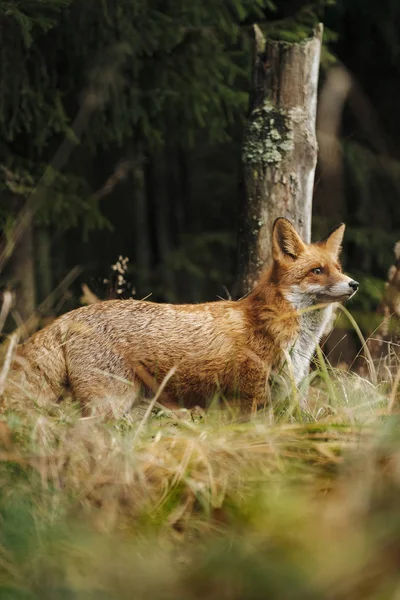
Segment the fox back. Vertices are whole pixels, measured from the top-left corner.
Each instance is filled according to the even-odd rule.
[[[358,284],[341,272],[338,260],[345,225],[340,225],[325,239],[315,244],[306,245],[288,220],[281,218],[274,223],[272,249],[273,263],[250,294],[239,301],[220,301],[194,305],[173,305],[131,300],[105,301],[75,310],[62,316],[18,347],[4,398],[27,395],[41,403],[58,401],[67,386],[83,406],[93,401],[135,397],[139,391],[146,396],[155,393],[164,380],[169,379],[160,400],[171,407],[203,405],[217,393],[234,402],[239,401],[245,410],[266,403],[270,378],[287,362],[297,384],[306,375],[312,355],[330,317],[334,303],[346,300],[356,292]]]

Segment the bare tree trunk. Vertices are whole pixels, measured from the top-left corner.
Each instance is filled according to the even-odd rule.
[[[348,71],[342,66],[335,66],[328,71],[324,84],[321,90],[318,107],[317,126],[317,136],[319,148],[318,166],[319,182],[314,198],[314,210],[319,212],[320,216],[332,226],[345,219],[346,209],[343,152],[340,136],[342,124],[343,110],[352,88],[352,80]]]
[[[133,231],[135,247],[135,255],[137,271],[136,276],[136,280],[139,290],[139,294],[147,295],[150,291],[149,284],[149,280],[151,268],[151,252],[149,234],[149,221],[148,216],[147,193],[145,177],[144,157],[138,153],[138,157],[135,161],[132,172],[135,206],[135,217],[133,221]]]
[[[36,229],[35,235],[37,258],[38,284],[38,293],[40,302],[49,298],[53,289],[52,265],[51,254],[51,241],[48,227],[43,226]],[[48,308],[51,309],[51,302],[50,299]]]
[[[23,322],[33,315],[36,307],[36,297],[34,247],[34,234],[32,221],[26,225],[24,231],[16,242],[12,256],[11,262],[12,272],[12,278],[15,283],[15,304],[16,310]]]
[[[274,220],[280,216],[289,218],[306,241],[310,241],[312,200],[317,151],[315,129],[319,65],[323,27],[319,25],[313,37],[300,43],[291,43],[276,41],[265,41],[259,28],[254,26],[254,52],[253,79],[250,115],[244,139],[243,156],[245,187],[245,195],[239,244],[240,254],[239,260],[242,289],[245,293],[254,286],[258,280],[260,272],[271,261],[271,231]]]
[[[175,277],[169,261],[171,253],[174,248],[172,237],[173,232],[172,228],[171,207],[167,186],[168,176],[168,154],[170,149],[167,145],[163,150],[153,154],[150,166],[152,183],[151,188],[153,199],[154,221],[157,240],[156,240],[158,252],[158,278],[163,284],[162,297],[169,301],[174,301],[176,296]]]

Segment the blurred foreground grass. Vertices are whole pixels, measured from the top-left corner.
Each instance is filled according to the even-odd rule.
[[[238,422],[229,411],[212,410],[195,421],[159,414],[139,424],[126,415],[111,420],[100,417],[82,418],[77,406],[67,401],[46,412],[30,406],[2,414],[0,426],[0,599],[191,599],[226,600],[278,598],[315,599],[400,598],[400,419],[392,382],[376,386],[354,375],[324,369],[314,374],[306,406],[296,410],[289,404],[258,415],[252,422]],[[394,408],[389,415],[388,398]]]

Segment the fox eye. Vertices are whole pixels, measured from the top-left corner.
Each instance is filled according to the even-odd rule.
[[[317,275],[319,275],[323,273],[324,271],[322,267],[319,267],[312,269],[312,272]]]

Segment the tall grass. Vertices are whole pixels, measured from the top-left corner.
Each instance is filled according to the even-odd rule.
[[[400,598],[400,445],[397,389],[385,384],[378,385],[352,374],[332,370],[320,356],[320,365],[296,412],[289,402],[241,423],[232,413],[217,407],[195,417],[178,418],[159,410],[137,423],[129,414],[106,419],[99,414],[85,419],[75,403],[67,401],[48,410],[23,406],[0,415],[0,598],[17,599],[187,599],[344,598]]]

